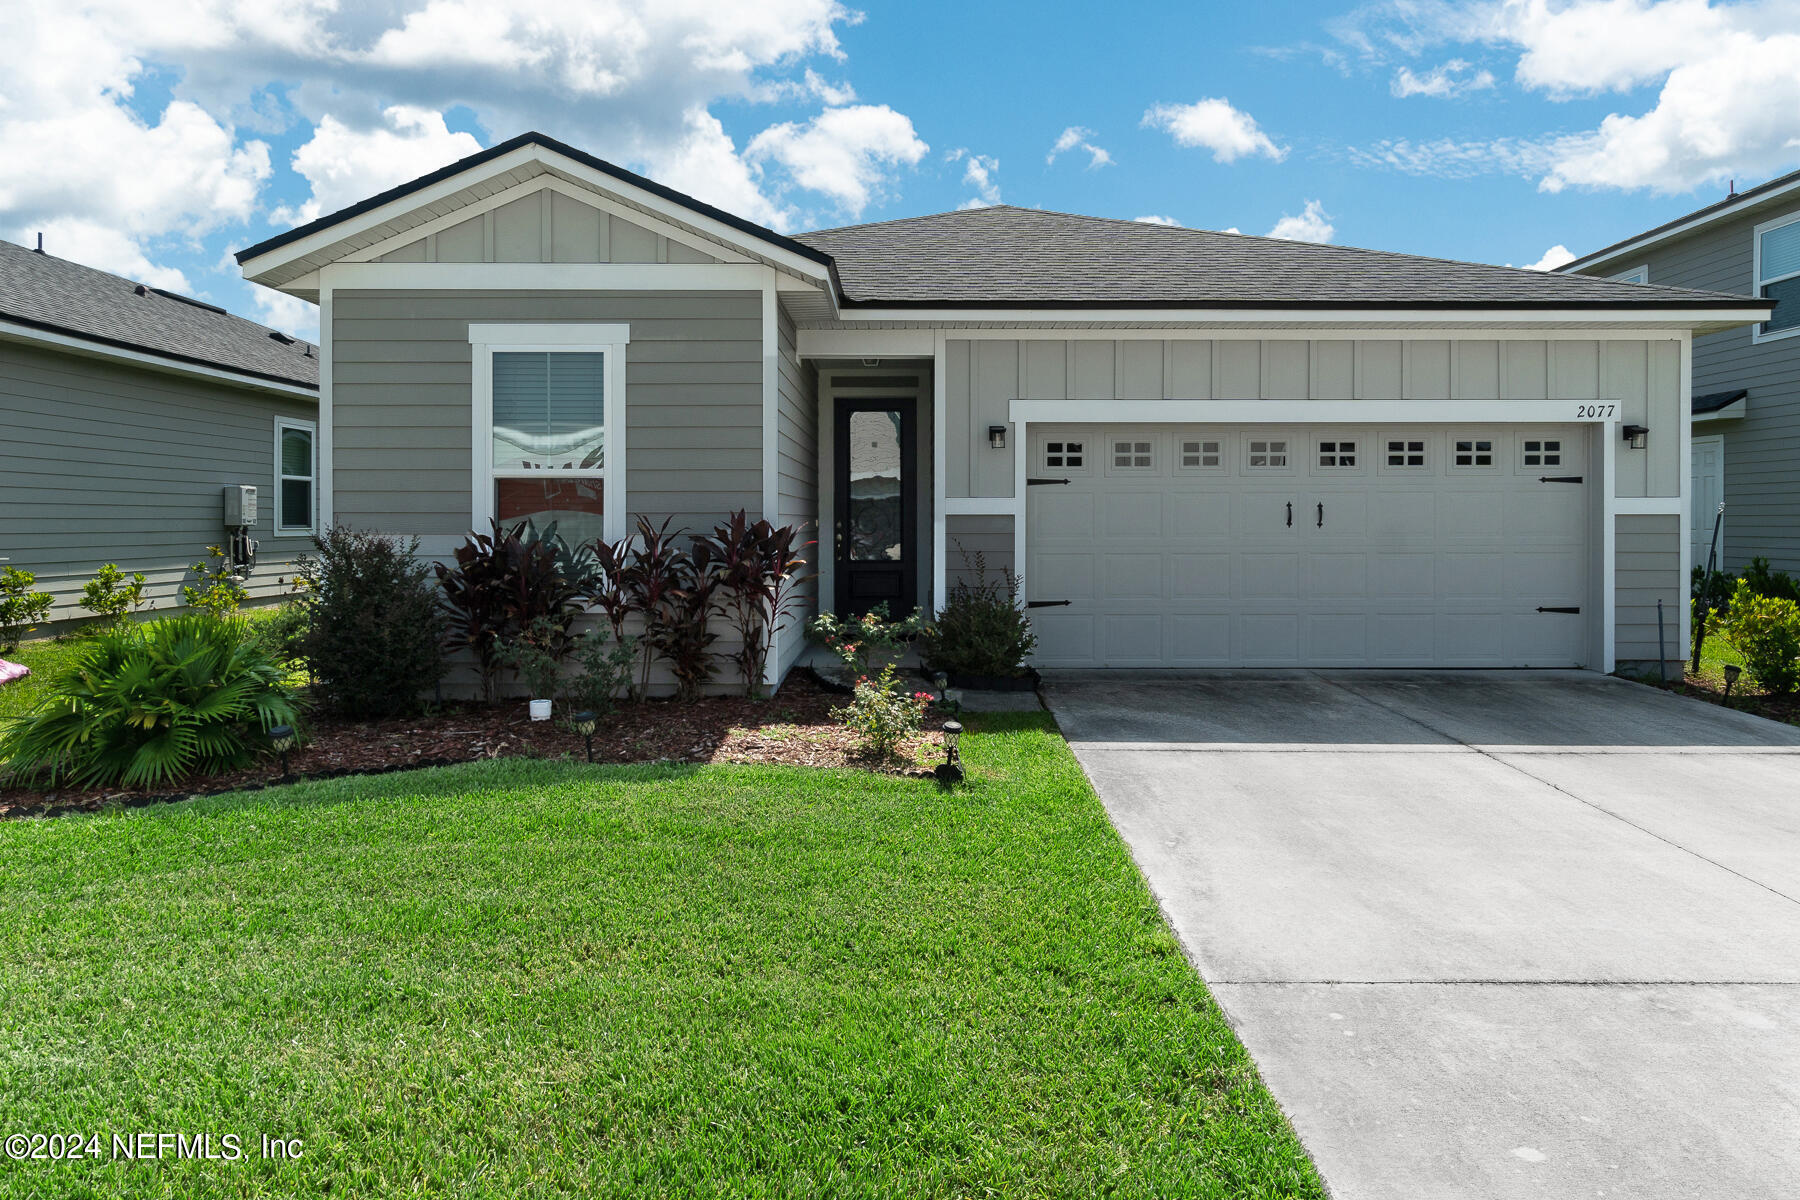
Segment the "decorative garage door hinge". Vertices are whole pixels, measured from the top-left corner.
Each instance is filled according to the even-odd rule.
[[[1579,614],[1582,609],[1578,606],[1539,606],[1536,611],[1542,613]]]
[[[1027,486],[1048,485],[1067,485],[1072,481],[1068,478],[1036,477],[1027,477],[1026,482]]]
[[[1563,476],[1559,477],[1539,477],[1538,482],[1551,483],[1565,483],[1580,484],[1584,481],[1582,476]]]
[[[1025,603],[1025,608],[1039,608],[1063,606],[1069,606],[1072,602],[1069,600],[1030,600]]]

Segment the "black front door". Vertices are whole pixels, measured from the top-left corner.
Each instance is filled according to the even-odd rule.
[[[836,407],[835,557],[836,609],[842,615],[859,615],[884,602],[896,619],[910,613],[917,603],[917,540],[915,400],[838,399]]]

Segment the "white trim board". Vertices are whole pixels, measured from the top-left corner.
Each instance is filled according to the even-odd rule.
[[[311,536],[318,531],[320,504],[320,466],[318,422],[276,415],[273,420],[273,460],[272,465],[273,487],[270,499],[272,536]],[[290,429],[308,433],[312,457],[310,481],[312,490],[311,521],[305,526],[285,526],[281,523],[283,482],[288,478],[283,469],[283,433]]]
[[[761,447],[760,467],[762,519],[775,527],[781,527],[779,471],[780,361],[779,318],[775,270],[762,266],[764,280],[761,301],[762,380]],[[764,665],[762,685],[772,688],[779,684],[786,621],[778,621],[771,631],[769,649]]]
[[[566,263],[337,263],[320,271],[334,290],[576,290],[599,291],[726,291],[761,292],[771,268],[756,264]]]
[[[1729,327],[1766,319],[1763,307],[1747,301],[1746,307],[1714,310],[1691,309],[1646,311],[1640,308],[1531,310],[1477,310],[1462,312],[1441,310],[1313,309],[854,309],[843,314],[844,322],[881,323],[948,329],[956,322],[1012,322],[1041,325],[1067,324],[1075,327],[1169,323],[1198,326],[1285,326],[1297,332],[1317,328],[1377,328],[1387,325],[1445,329],[1544,327],[1548,329],[1567,329],[1585,324],[1600,328],[1624,326],[1664,331],[1699,326]],[[1139,330],[1144,337],[1155,333]]]
[[[126,363],[168,374],[228,384],[245,389],[293,397],[316,403],[321,396],[318,390],[301,385],[251,377],[223,368],[178,362],[149,352],[100,344],[75,335],[58,333],[0,320],[0,339],[48,347],[80,356]]]
[[[1795,275],[1790,273],[1773,280],[1764,280],[1762,273],[1762,250],[1763,238],[1766,233],[1800,222],[1800,209],[1757,224],[1752,231],[1752,266],[1750,291],[1752,295],[1758,295],[1762,286],[1769,282],[1781,282],[1794,279]],[[1751,327],[1751,344],[1761,344],[1790,338],[1800,334],[1800,324],[1768,333],[1762,331],[1759,323]]]
[[[921,325],[908,328],[823,328],[803,325],[799,331],[803,339],[822,338],[807,344],[828,349],[816,357],[926,357],[930,352],[924,339],[942,333],[945,340],[1090,341],[1358,341],[1365,342],[1410,341],[1501,342],[1524,341],[1619,341],[1674,340],[1687,331],[1681,327],[1615,326],[1589,329],[1446,326],[1411,327],[1247,325],[1209,328],[1190,324],[1154,327],[1099,324],[1079,327],[1046,325],[986,326]],[[890,346],[895,350],[889,354],[873,353]]]
[[[1523,424],[1613,423],[1620,419],[1620,405],[1611,401],[1539,400],[1426,401],[1217,400],[1142,400],[1120,401],[1012,399],[1008,418],[1018,424],[1026,421],[1065,424],[1126,423],[1355,425],[1416,423],[1445,424],[1494,423]],[[1610,409],[1610,414],[1582,416],[1582,409]]]

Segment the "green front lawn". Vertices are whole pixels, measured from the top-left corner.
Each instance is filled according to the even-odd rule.
[[[329,782],[104,815],[0,824],[0,1130],[236,1133],[249,1162],[0,1163],[0,1194],[507,1196],[530,1194],[797,1196],[1322,1196],[1310,1164],[1176,941],[1054,726],[1039,715],[974,717],[964,745],[976,778],[952,794],[922,780],[778,767],[612,768],[522,760]],[[304,1158],[287,1164],[259,1158],[260,1135],[303,1138]]]

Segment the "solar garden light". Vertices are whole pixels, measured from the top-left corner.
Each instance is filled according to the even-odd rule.
[[[1723,668],[1725,683],[1724,700],[1729,700],[1733,686],[1741,675],[1742,667],[1736,664],[1726,664]]]
[[[964,771],[960,763],[959,740],[964,727],[958,722],[952,720],[945,723],[942,730],[946,757],[945,762],[935,769],[934,774],[942,782],[948,784],[959,782],[964,778]]]
[[[593,762],[592,742],[596,727],[596,714],[589,709],[575,713],[572,719],[575,731],[582,735],[585,741],[586,749],[586,758],[589,763]]]
[[[948,680],[948,674],[942,670],[933,674],[932,679],[938,693],[937,699],[940,704],[945,703]]]
[[[293,748],[296,740],[294,728],[286,723],[272,727],[268,732],[271,747],[280,757],[283,779],[291,777],[288,755]]]

